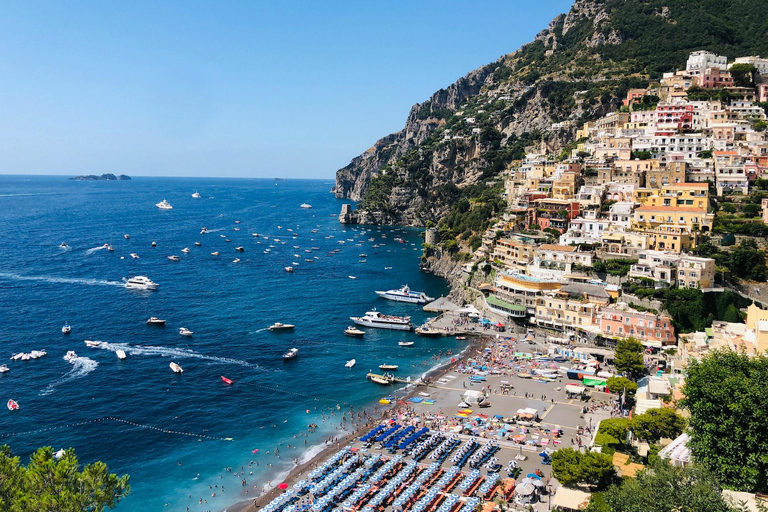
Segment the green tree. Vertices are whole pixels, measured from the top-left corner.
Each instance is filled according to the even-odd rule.
[[[626,418],[612,418],[608,419],[605,419],[600,422],[598,432],[604,433],[613,437],[623,442],[626,438],[626,434],[629,429],[630,420]]]
[[[614,364],[617,371],[624,374],[630,379],[635,381],[643,375],[645,370],[643,356],[644,348],[641,342],[634,338],[625,338],[618,341],[615,351]]]
[[[664,408],[654,408],[632,418],[630,424],[630,428],[636,437],[655,443],[662,438],[674,439],[682,433],[686,425],[686,421],[672,409]]]
[[[130,489],[127,474],[120,477],[109,473],[106,465],[101,462],[85,465],[81,471],[74,450],[68,449],[60,459],[56,459],[52,448],[48,447],[41,448],[31,455],[29,465],[21,466],[19,458],[13,456],[9,447],[3,445],[0,449],[0,510],[11,512],[31,512],[44,511],[67,512],[101,512],[115,507],[121,499],[127,495]]]
[[[627,479],[620,485],[612,485],[602,495],[600,501],[607,505],[607,508],[586,509],[603,512],[736,512],[724,499],[721,487],[713,475],[701,467],[689,466],[682,468],[672,466],[666,461],[657,461],[638,475],[636,479]]]
[[[768,356],[761,354],[750,358],[747,354],[726,350],[712,352],[700,360],[694,359],[690,361],[683,391],[686,397],[681,404],[690,411],[690,436],[689,445],[697,461],[713,472],[724,485],[737,490],[763,493],[768,492],[768,431],[765,427],[765,419],[768,415],[768,402],[764,384],[768,381]]]
[[[732,203],[722,203],[720,207],[720,210],[727,213],[732,213],[730,214],[736,213],[737,209],[735,205]]]
[[[753,218],[760,215],[761,207],[756,204],[749,203],[751,204],[746,204],[743,208],[743,215],[749,218]]]
[[[765,261],[765,251],[758,249],[754,240],[750,239],[744,239],[740,243],[730,254],[729,263],[729,267],[736,277],[758,281],[765,281],[768,274]]]
[[[607,378],[607,388],[613,393],[621,394],[625,392],[627,397],[633,397],[636,393],[638,388],[638,384],[624,377],[616,376]]]
[[[734,85],[742,87],[753,87],[755,82],[755,78],[757,71],[756,67],[751,64],[746,64],[738,63],[732,65],[729,70],[734,80]]]
[[[610,456],[596,452],[583,453],[570,448],[555,451],[552,455],[552,466],[553,476],[562,484],[566,486],[573,486],[579,484],[585,484],[599,489],[603,489],[610,485],[615,477],[615,469]]]

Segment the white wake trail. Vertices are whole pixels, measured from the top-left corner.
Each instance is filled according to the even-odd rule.
[[[209,356],[192,350],[172,347],[150,346],[141,346],[131,345],[127,343],[110,343],[104,342],[97,347],[114,352],[118,350],[122,350],[131,355],[158,356],[176,358],[191,358],[229,364],[233,364],[249,368],[258,369],[263,369],[261,366],[242,360],[227,357]]]
[[[96,369],[99,363],[87,357],[78,356],[69,361],[73,366],[73,368],[57,381],[48,385],[45,389],[40,392],[41,396],[49,395],[55,391],[56,387],[71,381],[84,377]]]
[[[59,284],[78,284],[94,286],[125,286],[123,282],[117,281],[112,281],[96,279],[74,278],[70,278],[51,276],[28,276],[12,273],[0,272],[0,280],[2,278],[21,281],[38,281]]]

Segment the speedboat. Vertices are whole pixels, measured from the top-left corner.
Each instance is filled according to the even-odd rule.
[[[13,360],[19,360],[23,357],[24,353],[16,353],[18,354],[13,354],[10,359]]]
[[[156,247],[157,245],[157,244],[154,240],[151,244],[152,247]]]
[[[271,331],[292,330],[296,327],[292,324],[285,324],[278,322],[275,323],[267,328]]]
[[[356,362],[356,360],[354,359],[350,359],[352,360],[347,361],[345,365],[346,368],[351,368],[355,366]]]
[[[465,336],[456,336],[455,339],[458,340],[465,340],[468,338]]]
[[[168,260],[176,262],[180,261],[180,258],[176,255],[172,255],[167,257]]]
[[[37,359],[46,355],[48,353],[44,350],[34,350],[29,353],[31,359]]]
[[[169,210],[173,208],[171,204],[169,203],[164,199],[162,201],[156,204],[156,207],[162,210]]]
[[[97,347],[101,345],[103,343],[100,341],[84,340],[85,345],[89,347]]]
[[[166,320],[157,318],[159,317],[151,317],[146,321],[147,325],[165,325],[166,321]]]
[[[369,377],[372,382],[382,385],[389,385],[393,382],[391,380],[385,377],[377,376],[374,375]]]
[[[19,409],[19,405],[15,400],[11,399],[9,399],[7,403],[7,407],[10,411],[14,411]]]
[[[288,273],[293,273],[294,271],[293,267],[291,266],[287,266],[283,269]]]
[[[382,314],[378,311],[374,310],[368,312],[362,317],[349,317],[353,322],[359,325],[378,328],[410,331],[412,327],[409,316],[405,317],[400,317]]]
[[[139,257],[140,256],[136,253],[130,253],[130,256],[134,259],[138,259]]]
[[[65,334],[69,334],[71,331],[71,327],[69,324],[65,324],[61,329],[62,333]]]
[[[289,360],[297,357],[298,355],[298,349],[296,348],[291,348],[287,353],[283,354],[283,360]]]
[[[69,350],[63,358],[65,361],[72,362],[78,357],[75,351]]]
[[[4,364],[5,365],[0,365],[0,373],[5,373],[10,371],[10,370],[8,366]]]
[[[61,248],[68,248],[68,244],[66,242],[62,242],[59,246]]]
[[[223,376],[221,376],[221,380],[225,383],[231,385],[234,383],[232,380]]]
[[[407,284],[397,290],[379,291],[375,292],[379,297],[390,300],[401,302],[420,304],[425,304],[434,300],[434,298],[428,296],[423,292],[419,292],[411,291]]]
[[[200,234],[204,234],[208,233],[208,229],[205,227],[204,226],[201,230]]]
[[[174,362],[171,362],[169,366],[174,373],[183,373],[183,371],[182,367],[178,364]]]
[[[194,245],[198,247],[200,247],[202,245],[201,242],[197,241],[199,242],[194,242]]]
[[[219,252],[217,251],[213,252],[210,254],[213,256],[219,256]]]
[[[179,333],[180,335],[184,336],[188,336],[188,337],[193,335],[193,331],[190,330],[184,327],[181,327]]]
[[[412,346],[415,344],[413,343],[415,342],[411,341],[402,340],[398,342],[399,347],[400,346],[406,346],[404,347]]]
[[[387,371],[394,371],[398,369],[399,367],[398,365],[386,364],[381,364],[380,366],[379,364],[379,369]]]
[[[365,335],[365,331],[360,330],[353,326],[349,326],[344,330],[344,334],[348,336],[357,337],[361,337]]]
[[[155,290],[158,288],[158,284],[151,281],[148,277],[144,276],[136,276],[129,279],[124,279],[125,283],[125,287],[131,289],[151,290]]]
[[[191,250],[187,247],[184,248],[180,251],[184,253],[189,253],[190,251]]]
[[[197,191],[193,193],[191,197],[196,198],[201,198],[201,195]]]
[[[426,337],[438,337],[442,335],[442,331],[427,326],[423,326],[415,329],[416,334]]]
[[[23,353],[21,357],[21,360],[24,361],[29,361],[31,358],[31,354],[27,353]]]
[[[126,239],[130,239],[130,235],[128,234],[124,234],[124,238]]]
[[[238,258],[235,259],[231,262],[235,263],[239,263],[241,260]]]
[[[306,209],[310,209],[313,207],[310,204],[306,203],[302,203],[300,206],[300,208]]]
[[[123,360],[127,358],[125,351],[121,350],[116,350],[116,355],[119,360]]]
[[[241,246],[239,246],[234,249],[239,252],[244,252],[244,248]]]
[[[113,246],[109,244],[105,244],[106,246],[107,251],[112,252],[114,252],[114,250]]]

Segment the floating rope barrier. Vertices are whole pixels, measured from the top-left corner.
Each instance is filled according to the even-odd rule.
[[[0,438],[5,438],[15,436],[40,433],[50,431],[79,427],[100,422],[111,421],[122,423],[136,427],[153,430],[168,434],[177,435],[181,435],[203,439],[222,441],[233,441],[234,438],[213,436],[206,434],[194,433],[167,429],[151,425],[139,423],[115,417],[103,417],[94,419],[62,425],[21,432],[5,433],[0,434]]]

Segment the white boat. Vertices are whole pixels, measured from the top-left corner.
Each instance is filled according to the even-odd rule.
[[[202,243],[201,245],[201,242],[197,241],[199,242],[194,242],[194,245],[198,247],[201,247]]]
[[[179,333],[180,335],[185,336],[191,336],[194,334],[193,331],[190,330],[184,327],[181,327]]]
[[[422,326],[414,330],[417,334],[426,337],[439,337],[442,335],[442,331],[426,326]]]
[[[130,256],[134,259],[138,259],[139,257],[140,256],[136,253],[130,253]]]
[[[167,257],[168,260],[176,262],[180,261],[180,258],[176,255],[172,255]]]
[[[158,287],[157,283],[155,283],[145,276],[136,276],[129,279],[124,279],[125,283],[125,287],[131,289],[152,290],[156,290]]]
[[[67,243],[66,242],[62,242],[59,247],[62,248],[67,248],[69,247]]]
[[[361,337],[365,335],[365,331],[360,330],[353,326],[349,326],[344,330],[344,334],[348,336],[357,337]]]
[[[169,366],[174,373],[183,373],[183,371],[182,367],[178,364],[174,362],[171,362]]]
[[[374,310],[368,312],[362,317],[349,317],[355,323],[362,326],[387,329],[410,331],[412,327],[409,316],[405,317],[401,317],[381,314],[379,311]]]
[[[352,280],[356,280],[357,279],[356,276],[349,275],[348,278]]]
[[[287,360],[295,358],[298,356],[298,349],[296,348],[291,348],[287,353],[283,354],[283,360]]]
[[[213,252],[210,254],[213,256],[219,256],[219,252],[217,251]]]
[[[288,266],[284,267],[284,269],[287,273],[291,273],[295,271],[294,270],[292,266]]]
[[[5,365],[0,365],[0,373],[5,373],[10,371],[10,370],[8,366],[4,364]]]
[[[17,410],[19,409],[19,405],[18,404],[15,400],[11,399],[9,399],[7,403],[7,408],[11,411]]]
[[[231,262],[235,263],[239,263],[241,260],[238,258],[235,259]]]
[[[85,345],[89,347],[97,347],[101,345],[103,343],[100,341],[84,340]]]
[[[166,320],[157,318],[159,317],[151,317],[146,321],[147,325],[165,325],[166,321]]]
[[[184,248],[180,251],[184,253],[189,253],[190,251],[191,250],[187,247]]]
[[[271,331],[289,330],[293,330],[296,326],[292,324],[285,324],[278,322],[275,323],[267,328]]]
[[[196,198],[201,198],[201,195],[197,191],[193,193],[191,197]]]
[[[116,355],[119,360],[123,360],[127,357],[125,352],[122,350],[116,350]]]
[[[105,248],[110,252],[113,252],[114,250],[113,246],[109,244],[105,244]]]
[[[62,333],[65,334],[69,334],[71,331],[71,327],[69,324],[65,324],[61,329]]]
[[[169,210],[173,208],[171,204],[169,203],[164,199],[162,201],[156,204],[156,207],[162,210]]]
[[[313,207],[310,204],[306,203],[302,203],[300,206],[300,208],[306,209],[310,209]]]
[[[381,364],[380,366],[379,364],[379,369],[389,371],[394,371],[398,369],[399,367],[398,365],[386,364]]]
[[[390,300],[401,302],[420,304],[425,304],[434,300],[434,298],[428,296],[423,292],[417,292],[411,291],[407,284],[397,290],[379,291],[375,292],[379,297]]]
[[[13,354],[10,359],[13,360],[20,360],[24,355],[24,353],[16,353],[18,354]]]
[[[234,249],[239,252],[244,252],[244,247],[240,246],[239,246]]]
[[[128,234],[124,234],[124,238],[126,239],[130,239],[130,235]]]
[[[370,380],[375,383],[382,385],[389,385],[393,382],[392,381],[385,377],[376,376],[374,375],[375,376],[370,376]]]
[[[78,357],[75,351],[69,350],[63,358],[66,361],[71,362],[75,360]]]
[[[46,355],[48,353],[44,350],[34,350],[29,353],[31,359],[37,359]]]
[[[400,346],[406,346],[404,347],[412,346],[415,344],[413,343],[415,342],[411,341],[402,340],[398,342],[399,347]]]
[[[152,243],[151,241],[151,246],[154,247],[158,246],[157,245],[157,244],[154,240]]]
[[[355,366],[356,362],[356,360],[354,359],[350,359],[352,360],[347,361],[345,365],[346,368],[351,368]]]

